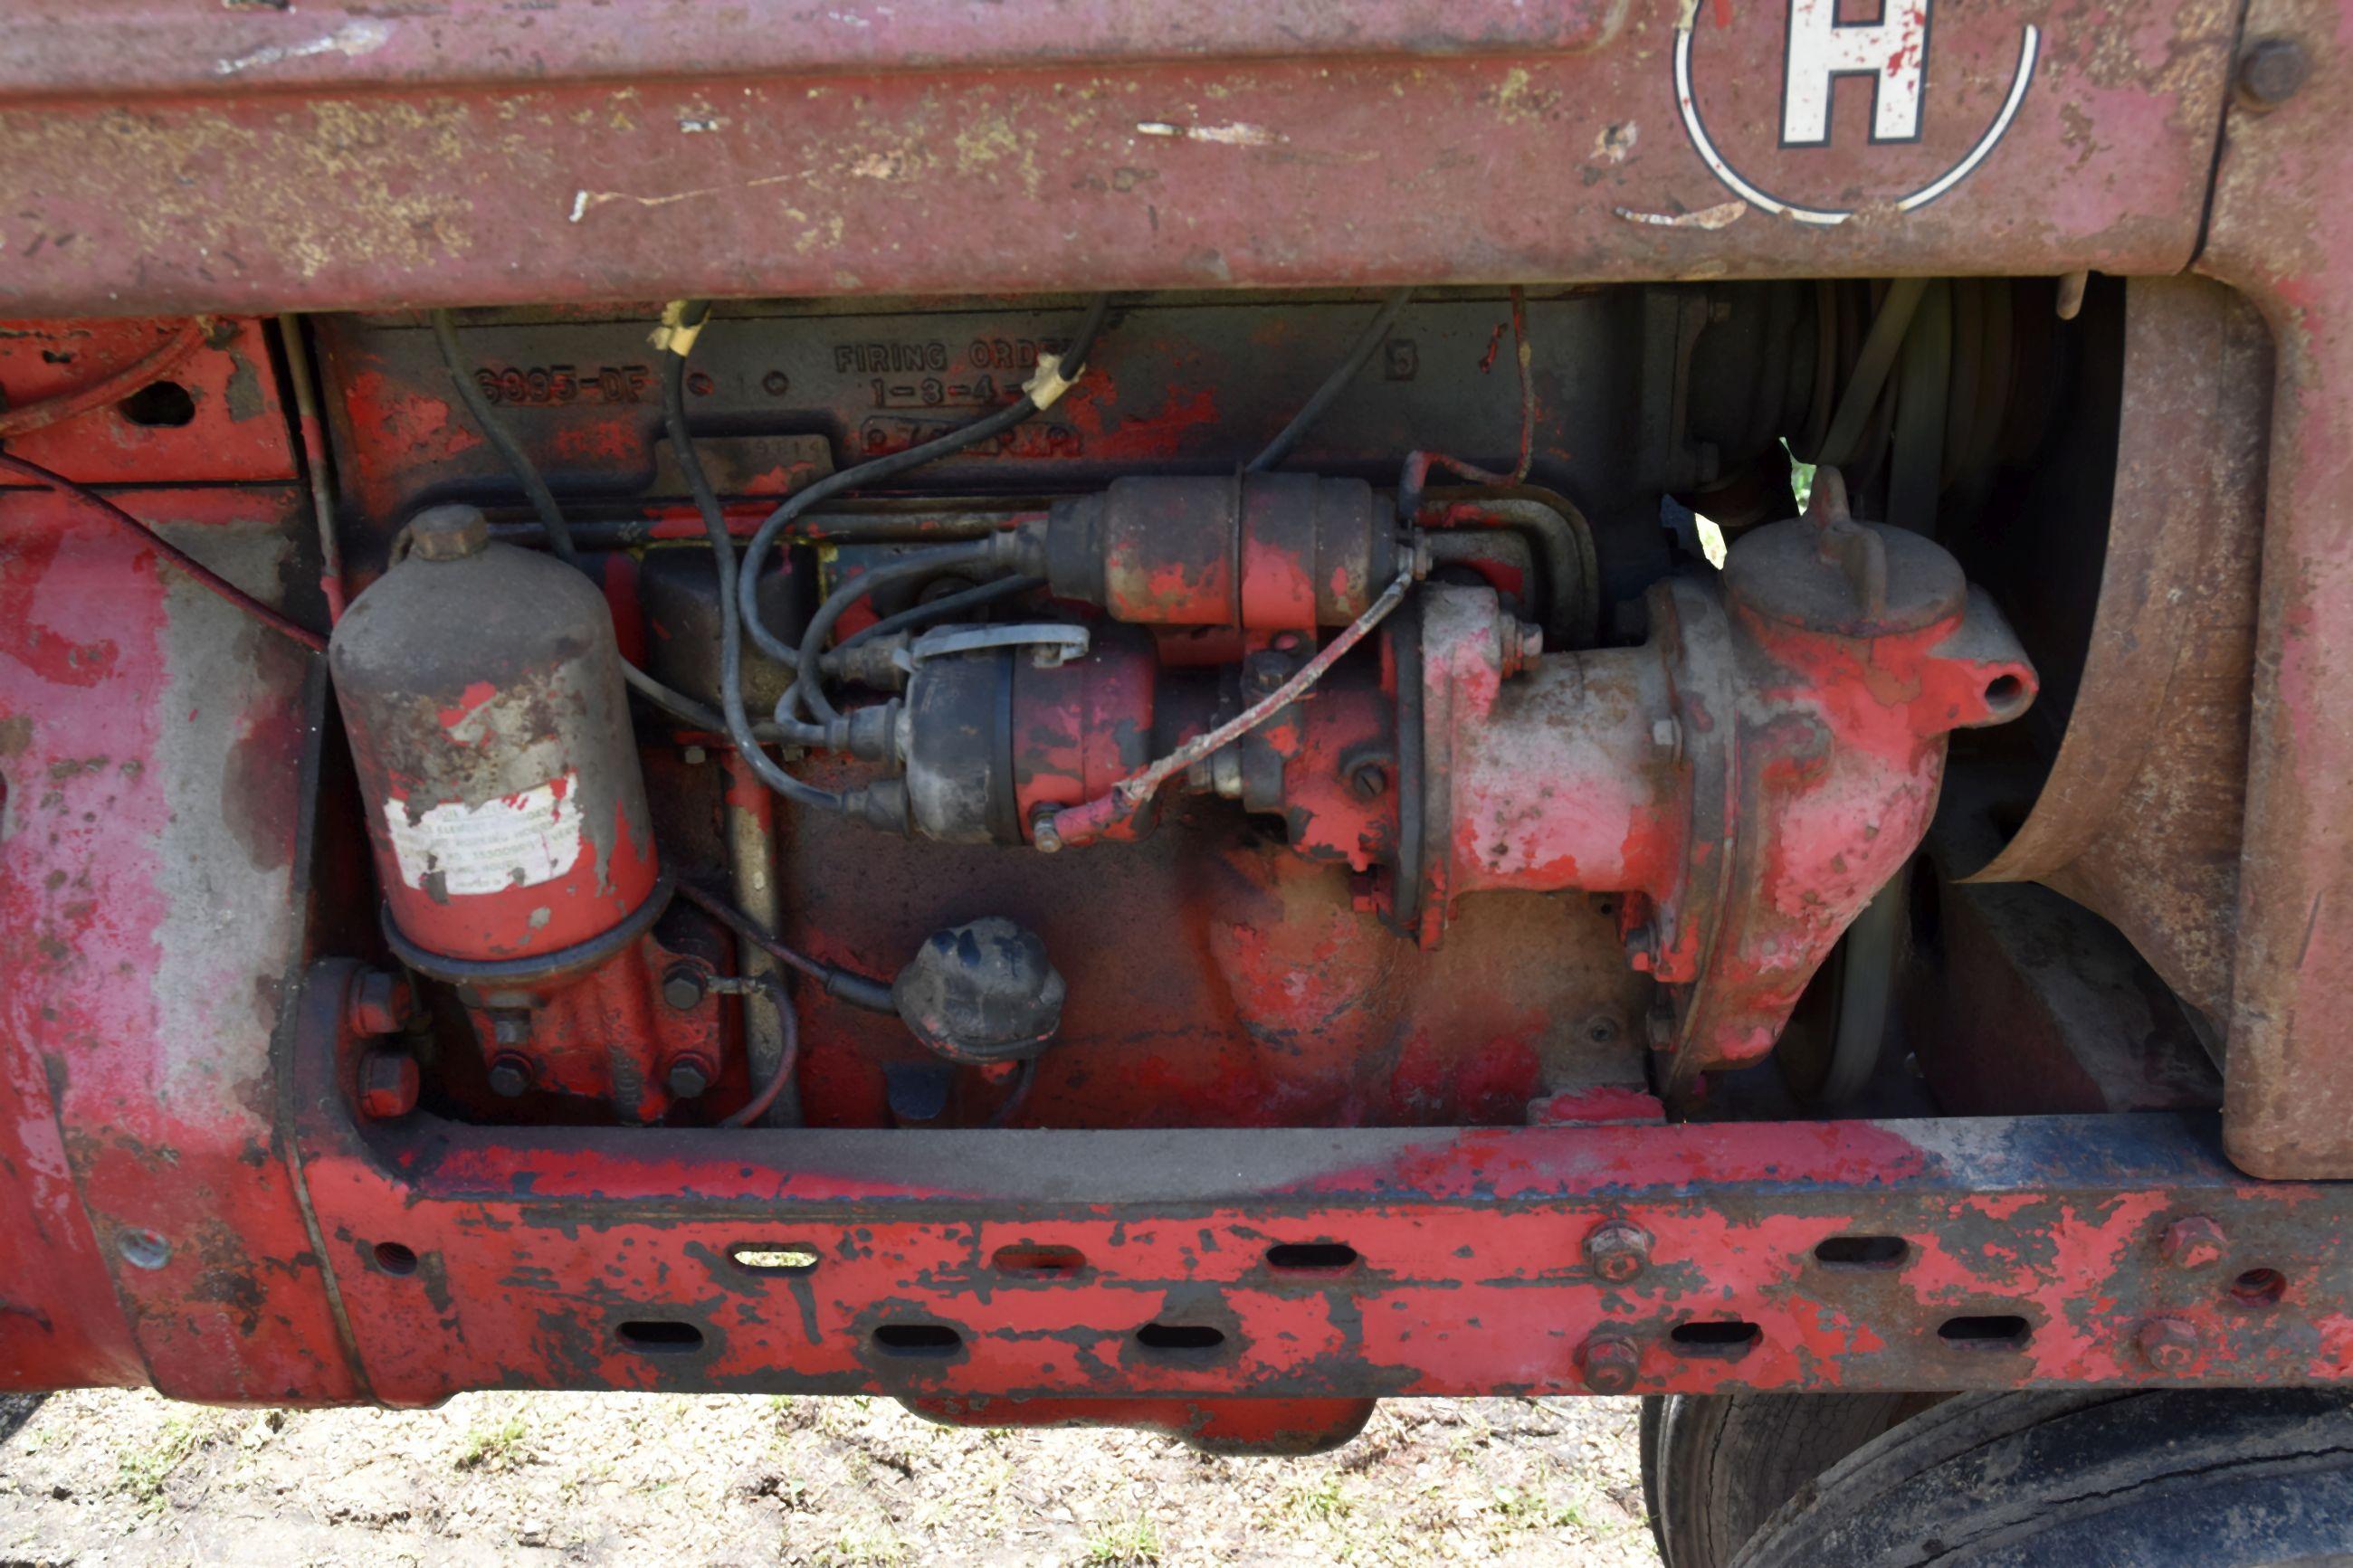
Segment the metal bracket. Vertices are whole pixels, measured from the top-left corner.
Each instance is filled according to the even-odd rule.
[[[1028,647],[1035,668],[1052,668],[1089,653],[1092,634],[1083,626],[1061,623],[1017,623],[1003,625],[945,626],[927,631],[905,649],[893,655],[893,664],[911,676],[920,665],[931,659],[1000,647]]]

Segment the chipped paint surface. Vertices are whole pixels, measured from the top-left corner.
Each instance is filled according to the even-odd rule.
[[[1580,1346],[1602,1328],[1639,1345],[1638,1391],[2013,1387],[2337,1380],[2353,1373],[2340,1334],[2345,1194],[2247,1183],[2220,1162],[2211,1117],[1419,1131],[1102,1133],[644,1133],[624,1141],[421,1122],[364,1140],[330,1113],[304,1121],[306,1162],[332,1257],[359,1258],[379,1240],[397,1240],[425,1260],[415,1279],[348,1268],[341,1277],[375,1391],[393,1404],[428,1404],[471,1385],[885,1392],[908,1396],[1326,1399],[1581,1389]],[[2187,1211],[2212,1215],[2231,1251],[2211,1271],[2172,1267],[2159,1247],[2168,1217]],[[1648,1238],[1644,1262],[1629,1279],[1603,1279],[1585,1259],[1584,1239],[1603,1222],[1633,1226]],[[2156,1311],[2193,1324],[2199,1352],[2160,1375],[2137,1357],[2134,1331]],[[692,1326],[692,1350],[658,1358],[630,1352],[617,1324],[645,1319]],[[1308,1240],[1345,1244],[1355,1260],[1334,1271],[1284,1274],[1267,1248]],[[1820,1242],[1856,1236],[1901,1238],[1888,1267],[1841,1267],[1815,1256]],[[2226,1289],[2239,1271],[2278,1267],[2291,1281],[2280,1303],[2252,1315]],[[1223,1339],[1201,1353],[1155,1353],[1135,1334],[1154,1321],[1213,1330]],[[789,1245],[817,1258],[805,1273],[761,1275],[729,1261],[737,1247]],[[1755,1334],[1723,1352],[1676,1338],[1689,1324],[1749,1324]],[[911,1323],[953,1331],[935,1353],[898,1354],[889,1331]],[[1957,1343],[1947,1324],[2014,1320],[2006,1340]],[[1044,1247],[1083,1261],[1040,1278],[1018,1265]],[[311,1033],[301,1070],[332,1071],[332,1038]]]
[[[1995,147],[1929,204],[1823,235],[1803,224],[1745,222],[1719,229],[1630,224],[1618,213],[1698,213],[1725,201],[1725,187],[1685,136],[1612,134],[1672,90],[1672,4],[1430,6],[1406,0],[1338,13],[1307,3],[1212,10],[1193,22],[1079,0],[1017,20],[915,4],[871,26],[814,26],[804,64],[757,41],[680,62],[662,110],[609,82],[623,74],[607,52],[634,8],[574,8],[540,20],[521,82],[470,33],[404,26],[372,53],[301,57],[218,79],[205,94],[125,101],[124,78],[171,76],[170,59],[118,57],[102,90],[19,105],[0,90],[0,210],[9,214],[0,297],[49,313],[136,297],[159,309],[521,303],[668,297],[1374,284],[1781,273],[2177,271],[2194,251],[2230,48],[2208,0],[2142,7],[2129,30],[2060,16],[2040,24],[2032,78]],[[1775,198],[1828,210],[1839,190],[1929,191],[1999,111],[2019,59],[2018,19],[1986,7],[1953,8],[1936,20],[1918,148],[1841,135],[1811,153],[1824,195]],[[1702,11],[1703,60],[1776,59],[1783,43],[1772,6]],[[1717,145],[1741,127],[1769,137],[1780,110],[1757,83],[1704,78],[1696,90]],[[1029,40],[1022,71],[985,68],[1008,28]],[[729,121],[707,143],[681,137],[678,106]],[[1940,103],[1984,110],[1952,150]],[[700,243],[680,247],[671,219],[681,205],[695,211]],[[1477,118],[1476,177],[1464,177],[1466,105]],[[332,61],[335,84],[287,76]],[[1251,173],[1247,200],[1231,186],[1238,158]],[[2076,178],[2046,177],[2097,148]]]
[[[299,44],[266,46],[233,58],[221,58],[214,68],[217,75],[229,76],[290,60],[334,54],[355,58],[383,47],[391,37],[391,27],[383,22],[353,21],[331,33]]]

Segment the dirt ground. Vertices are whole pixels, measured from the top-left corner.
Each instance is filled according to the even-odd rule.
[[[0,1568],[58,1564],[1145,1564],[1322,1563],[1655,1565],[1641,1501],[1633,1400],[1390,1401],[1354,1445],[1305,1460],[1212,1458],[1164,1438],[1127,1433],[951,1430],[926,1424],[887,1399],[626,1394],[471,1394],[432,1412],[224,1410],[170,1403],[149,1393],[69,1393],[0,1409]]]

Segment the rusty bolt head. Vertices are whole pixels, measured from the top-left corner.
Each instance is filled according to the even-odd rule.
[[[694,1057],[682,1057],[673,1061],[667,1069],[665,1082],[670,1095],[676,1100],[694,1100],[706,1093],[711,1084],[711,1076],[704,1062]]]
[[[1353,795],[1360,801],[1369,802],[1377,799],[1388,790],[1389,782],[1387,769],[1377,763],[1366,761],[1358,763],[1348,773],[1347,783]]]
[[[2161,1237],[2161,1251],[2167,1261],[2179,1268],[2194,1269],[2206,1268],[2220,1260],[2225,1254],[2228,1240],[2217,1222],[2205,1215],[2189,1215],[2172,1222]]]
[[[420,1074],[417,1061],[406,1052],[377,1050],[369,1052],[362,1061],[359,1077],[359,1108],[363,1115],[374,1121],[394,1120],[407,1114],[417,1107],[420,1091]]]
[[[2310,73],[2310,60],[2302,46],[2291,38],[2271,37],[2255,40],[2240,57],[2236,81],[2238,100],[2244,107],[2260,111],[2277,108],[2295,96],[2303,87]]]
[[[663,974],[660,992],[666,1005],[676,1011],[690,1011],[701,1005],[707,993],[707,981],[701,968],[690,962],[672,964]]]
[[[2157,1317],[2145,1321],[2137,1331],[2136,1343],[2141,1354],[2150,1366],[2160,1372],[2178,1373],[2189,1371],[2200,1354],[2201,1342],[2195,1327],[2180,1318]]]
[[[1609,1395],[1625,1394],[1632,1389],[1639,1371],[1640,1351],[1631,1340],[1620,1334],[1604,1332],[1588,1337],[1580,1352],[1584,1384],[1594,1394]]]
[[[383,970],[364,970],[353,977],[346,994],[346,1023],[353,1033],[364,1036],[382,1036],[399,1032],[406,1026],[414,1014],[414,995],[404,975]]]
[[[1050,807],[1040,807],[1032,816],[1030,824],[1031,838],[1034,847],[1042,854],[1056,854],[1065,846],[1056,823],[1056,813]]]
[[[763,389],[771,396],[783,396],[790,390],[790,378],[781,370],[772,370],[765,374],[762,381]]]
[[[505,1053],[496,1058],[489,1067],[489,1084],[495,1094],[510,1099],[520,1097],[531,1088],[534,1073],[529,1059],[516,1054]]]
[[[1609,1221],[1596,1227],[1585,1239],[1584,1251],[1589,1267],[1599,1279],[1620,1284],[1637,1278],[1647,1267],[1650,1238],[1640,1227],[1621,1221]]]
[[[463,559],[480,552],[489,542],[489,525],[480,509],[459,503],[435,506],[417,514],[408,524],[411,556],[427,561],[444,562]]]

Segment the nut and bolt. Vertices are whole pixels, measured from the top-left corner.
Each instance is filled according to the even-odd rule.
[[[1348,771],[1347,784],[1352,794],[1358,801],[1370,802],[1377,799],[1388,789],[1389,780],[1387,769],[1380,763],[1366,761],[1356,764]]]
[[[2195,1327],[2180,1318],[2157,1316],[2143,1322],[2136,1332],[2136,1343],[2143,1358],[2157,1371],[2170,1373],[2186,1372],[2194,1364],[2200,1352],[2200,1339]]]
[[[346,1023],[353,1033],[364,1036],[379,1036],[397,1033],[406,1028],[415,1015],[414,994],[405,975],[385,970],[369,969],[353,975],[346,994]]]
[[[493,1092],[503,1098],[517,1099],[531,1089],[534,1075],[531,1061],[518,1054],[503,1053],[492,1059],[488,1071],[489,1084]]]
[[[1040,806],[1030,817],[1030,830],[1033,846],[1039,853],[1051,854],[1059,852],[1065,845],[1056,824],[1056,813],[1052,808]]]
[[[1520,621],[1507,613],[1498,616],[1499,673],[1507,679],[1523,673],[1543,651],[1543,635],[1540,626]]]
[[[422,1081],[417,1061],[406,1052],[373,1050],[363,1058],[359,1073],[359,1110],[364,1116],[375,1121],[394,1120],[406,1115],[417,1106]]]
[[[2260,111],[2277,108],[2290,100],[2303,88],[2310,74],[2310,60],[2301,45],[2290,38],[2272,37],[2254,40],[2240,57],[2236,80],[2237,97],[2243,107]]]
[[[2186,1269],[2198,1269],[2211,1266],[2224,1257],[2228,1241],[2218,1223],[2206,1215],[2192,1215],[2174,1221],[2165,1231],[2159,1247],[2167,1262]]]
[[[665,1083],[669,1093],[673,1099],[682,1100],[698,1099],[711,1087],[712,1077],[704,1062],[694,1057],[682,1057],[670,1063],[666,1071]]]
[[[1609,1221],[1598,1226],[1585,1239],[1584,1251],[1589,1267],[1598,1278],[1614,1283],[1623,1283],[1638,1277],[1647,1268],[1650,1239],[1640,1227],[1621,1221]]]
[[[1640,1351],[1631,1340],[1620,1334],[1604,1332],[1588,1337],[1580,1352],[1584,1384],[1596,1394],[1622,1395],[1632,1389],[1639,1371]]]
[[[676,1011],[691,1011],[702,1005],[708,992],[707,978],[700,966],[690,963],[680,963],[672,965],[663,973],[660,994],[666,1005]]]
[[[459,502],[433,507],[417,514],[408,523],[410,557],[425,561],[442,562],[467,559],[486,548],[490,541],[488,521],[480,509]]]

